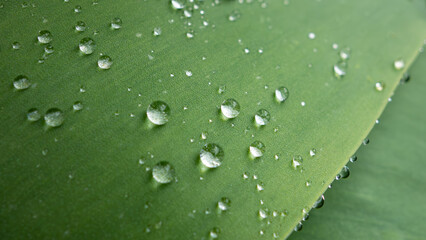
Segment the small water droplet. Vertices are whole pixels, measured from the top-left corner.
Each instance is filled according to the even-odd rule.
[[[99,68],[105,70],[110,69],[110,68],[113,63],[113,62],[112,58],[106,55],[101,55],[103,56],[100,56],[97,63]]]
[[[336,77],[339,78],[344,77],[342,76],[346,75],[347,69],[347,63],[343,61],[339,61],[338,63],[333,66],[333,70]]]
[[[57,127],[61,126],[64,120],[64,115],[62,111],[60,109],[56,108],[52,108],[48,110],[47,111],[44,117],[46,124],[47,125],[51,127]]]
[[[267,110],[263,109],[261,109],[256,113],[255,117],[255,121],[256,125],[261,126],[263,126],[269,123],[271,116],[270,118],[270,114]]]
[[[264,190],[263,184],[261,183],[256,185],[256,189],[259,193],[260,192]]]
[[[265,210],[264,209],[260,209],[258,212],[259,216],[261,219],[265,219],[267,216],[267,214]]]
[[[42,155],[45,156],[48,154],[48,148],[47,150],[46,148],[42,150]]]
[[[325,201],[324,195],[321,195],[318,199],[313,205],[313,208],[317,209],[322,207],[324,204],[324,199]]]
[[[296,232],[301,231],[303,226],[302,222],[300,222],[294,227],[294,231]]]
[[[285,87],[281,87],[275,90],[275,97],[278,102],[284,102],[289,96],[289,92],[287,88]]]
[[[154,27],[153,34],[155,36],[160,36],[162,32],[161,28],[157,27],[155,29]]]
[[[171,0],[171,4],[173,9],[177,10],[182,9],[185,7],[185,0]]]
[[[338,44],[334,43],[332,44],[332,48],[336,50],[337,48],[338,50]]]
[[[186,34],[186,36],[189,40],[190,39],[194,38],[194,31],[193,30],[189,30]]]
[[[152,175],[155,181],[162,184],[166,184],[172,182],[175,178],[175,173],[174,169],[171,164],[165,161],[164,161],[157,163],[152,169]]]
[[[223,85],[219,87],[218,92],[220,94],[224,93],[226,91],[226,87],[227,86]]]
[[[112,20],[110,25],[112,29],[117,30],[121,28],[122,26],[122,20],[119,18],[117,17]]]
[[[76,101],[73,105],[73,110],[75,111],[79,111],[83,109],[83,105],[81,101]]]
[[[79,48],[81,52],[87,55],[92,54],[95,49],[96,45],[94,40],[92,38],[86,37],[81,40],[80,40],[79,44]]]
[[[41,118],[41,114],[39,113],[38,109],[34,108],[30,108],[32,109],[29,109],[27,113],[27,117],[28,121],[34,122],[39,120]]]
[[[221,211],[225,211],[229,210],[231,203],[230,199],[225,197],[222,197],[220,201],[218,201],[217,206],[220,212]]]
[[[311,157],[315,156],[316,154],[316,149],[314,148],[312,149],[311,149],[309,153]]]
[[[350,163],[351,162],[353,162],[357,161],[357,157],[358,156],[354,155],[353,156],[349,158]]]
[[[13,42],[12,45],[12,49],[17,50],[21,48],[21,44],[18,42]]]
[[[410,78],[410,75],[408,73],[404,73],[400,80],[400,83],[403,84],[409,82]]]
[[[240,111],[240,106],[238,102],[234,99],[231,98],[224,101],[221,105],[221,111],[224,116],[229,119],[235,118],[239,115]]]
[[[16,77],[13,82],[13,85],[16,90],[23,90],[28,89],[31,85],[30,81],[29,81],[28,77],[27,77],[23,75],[20,75]]]
[[[303,159],[302,156],[298,155],[297,155],[293,157],[292,162],[291,164],[294,169],[298,169],[301,168],[301,164],[303,163]]]
[[[339,51],[339,55],[342,60],[346,60],[350,58],[351,49],[347,47],[344,48]]]
[[[312,184],[312,182],[308,180],[308,181],[305,182],[306,187],[310,187]]]
[[[315,33],[312,32],[308,34],[308,38],[311,39],[315,39],[316,36]]]
[[[193,75],[192,71],[186,70],[188,71],[185,71],[186,76],[191,77]]]
[[[380,92],[384,90],[384,86],[386,86],[381,82],[377,82],[375,85],[375,89]]]
[[[76,5],[74,8],[74,12],[77,13],[81,13],[82,9],[83,8],[79,5]]]
[[[228,16],[228,20],[232,22],[233,22],[239,19],[241,16],[238,10],[236,10],[232,11]]]
[[[349,177],[350,173],[350,171],[348,167],[346,166],[344,166],[340,172],[336,177],[335,179],[338,180],[343,179]]]
[[[405,66],[405,64],[403,60],[402,59],[398,59],[394,61],[394,67],[396,70],[400,70],[404,68]]]
[[[54,52],[54,48],[51,44],[47,44],[44,49],[45,53],[48,54],[52,54]]]
[[[220,229],[216,227],[214,227],[209,233],[210,240],[211,239],[217,239],[220,233]]]
[[[53,39],[53,37],[51,33],[49,33],[51,32],[47,30],[43,30],[39,32],[37,38],[39,43],[44,44],[50,43]]]
[[[147,116],[150,121],[151,122],[156,125],[163,125],[167,123],[169,119],[170,112],[170,108],[169,107],[165,102],[161,101],[153,101],[148,107],[146,112]]]
[[[248,173],[244,172],[246,173],[243,173],[243,179],[245,180],[249,178],[249,177]]]
[[[257,158],[262,157],[265,151],[265,145],[260,141],[254,141],[249,147],[249,151],[252,158]]]
[[[369,144],[370,140],[367,138],[365,138],[362,143],[364,144],[362,145],[366,145]]]
[[[82,32],[86,30],[86,26],[85,22],[81,21],[78,21],[75,26],[75,30],[78,32]]]

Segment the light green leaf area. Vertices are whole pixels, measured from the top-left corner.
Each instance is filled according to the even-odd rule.
[[[13,1],[2,1],[0,11],[0,74],[0,120],[2,127],[0,134],[0,225],[1,239],[53,239],[208,239],[217,236],[221,239],[285,238],[327,187],[367,135],[384,108],[405,69],[398,71],[393,68],[393,61],[401,57],[409,67],[426,35],[425,28],[424,1],[242,1],[197,1],[187,4],[188,19],[183,10],[173,10],[169,1],[104,0],[100,1],[60,1],[42,0],[24,4]],[[42,115],[50,108],[62,109],[65,119],[60,128],[47,127],[44,120],[29,122],[26,115],[30,108],[37,108]],[[200,162],[200,151],[206,143],[215,143],[223,149],[224,159],[217,169],[205,169]],[[165,101],[170,109],[167,124],[155,127],[146,117],[147,106],[157,100]],[[173,167],[176,181],[160,185],[152,177],[154,165],[165,161]],[[230,98],[236,99],[242,108],[236,119],[224,120],[220,111],[221,102]],[[339,62],[339,49],[351,48],[346,75],[338,80],[334,75],[332,66]],[[53,54],[43,54],[45,45],[36,42],[40,30],[49,30],[52,35]],[[87,56],[79,52],[78,43],[85,37],[91,37],[96,43],[95,51]],[[265,108],[272,116],[267,126],[257,127],[254,121],[255,112]],[[249,145],[260,140],[266,147],[262,157],[255,159],[249,158]],[[27,76],[32,85],[26,90],[15,91],[12,83],[19,74]],[[283,104],[275,101],[275,89],[286,86],[291,93]],[[98,69],[97,62],[101,53],[112,58],[113,64],[109,70]],[[111,30],[110,23],[116,16],[122,19],[122,29]],[[302,165],[296,170],[291,167],[292,158],[299,155],[304,159]],[[86,30],[81,33],[74,31],[77,20],[86,22]],[[223,197],[231,201],[224,212],[217,207]],[[77,101],[82,101],[83,109],[75,112],[72,106]],[[382,82],[385,87],[381,92],[375,89],[376,82]],[[14,42],[20,42],[20,49],[11,49]],[[316,155],[311,158],[309,151],[316,148]],[[265,211],[265,220],[259,216],[259,210]],[[73,9],[78,5],[82,6],[79,14]]]
[[[388,239],[424,239],[424,221],[426,217],[426,208],[424,201],[426,195],[425,184],[426,178],[423,170],[426,166],[424,159],[424,152],[426,148],[426,133],[424,104],[426,100],[426,79],[425,75],[426,57],[423,52],[409,70],[411,77],[410,82],[399,87],[389,104],[380,118],[380,122],[369,135],[371,142],[368,146],[362,147],[357,154],[359,160],[351,165],[352,175],[348,180],[335,183],[325,194],[325,204],[323,208],[317,211],[312,211],[309,220],[305,224],[302,231],[291,235],[290,240],[305,239]]]

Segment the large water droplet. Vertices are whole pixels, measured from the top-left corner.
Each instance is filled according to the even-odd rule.
[[[275,97],[278,102],[284,102],[289,96],[289,92],[287,88],[285,87],[281,87],[275,90]]]
[[[346,75],[347,69],[347,63],[343,61],[339,61],[338,63],[333,66],[333,70],[336,77],[339,78],[344,77],[342,76]]]
[[[102,55],[98,60],[97,65],[98,63],[98,67],[105,70],[110,68],[113,63],[112,59],[110,59],[112,58],[106,55]]]
[[[350,173],[350,171],[348,167],[346,166],[344,166],[340,172],[336,177],[335,179],[338,180],[343,179],[349,177]]]
[[[92,38],[86,37],[82,39],[79,44],[79,48],[81,52],[87,55],[92,54],[95,49],[96,45],[94,40]]]
[[[115,30],[117,30],[121,28],[122,26],[122,20],[119,18],[118,17],[114,18],[111,22],[111,28]]]
[[[27,115],[27,119],[32,122],[37,121],[41,118],[41,114],[39,113],[38,109],[34,108],[32,108],[28,110]]]
[[[234,99],[231,98],[224,101],[221,105],[221,111],[222,113],[225,117],[230,119],[235,118],[239,115],[240,111],[240,106],[238,102]]]
[[[200,159],[204,166],[205,166],[209,168],[215,168],[219,167],[222,163],[224,155],[224,153],[221,147],[216,144],[212,143],[208,143],[210,144],[207,144],[201,149],[200,154]]]
[[[261,109],[256,113],[255,117],[255,121],[257,125],[262,126],[267,125],[265,124],[269,123],[271,116],[270,118],[270,114],[267,110],[263,109]]]
[[[175,177],[175,172],[173,167],[172,166],[172,165],[165,161],[163,161],[158,163],[153,167],[152,171],[152,175],[155,181],[162,184],[166,184],[169,183],[173,181]]]
[[[265,145],[260,141],[256,141],[252,143],[249,148],[249,151],[252,158],[257,158],[262,157],[265,151]]]
[[[185,1],[183,0],[171,0],[171,4],[173,8],[177,10],[182,9],[185,7]]]
[[[161,101],[154,101],[148,106],[147,111],[147,116],[148,118],[153,124],[158,125],[163,125],[167,123],[169,119],[170,112],[170,108],[169,107],[165,102]]]
[[[57,127],[61,126],[64,120],[64,115],[62,111],[60,109],[56,108],[52,108],[48,110],[47,111],[44,117],[45,121],[46,124],[51,127]]]
[[[14,79],[13,84],[14,88],[18,90],[23,90],[28,89],[31,85],[30,81],[29,80],[26,76],[22,75],[19,75]]]
[[[49,33],[51,32],[47,30],[43,30],[39,32],[37,38],[39,42],[39,43],[44,44],[50,43],[53,39],[53,37],[51,33]]]

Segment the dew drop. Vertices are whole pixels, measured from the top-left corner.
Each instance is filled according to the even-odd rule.
[[[73,110],[75,111],[79,111],[83,109],[83,105],[81,101],[76,101],[73,105]]]
[[[300,222],[294,227],[294,231],[296,232],[301,231],[303,226],[302,222]]]
[[[34,122],[39,120],[41,118],[41,114],[39,113],[38,109],[34,108],[30,108],[32,109],[29,109],[27,113],[27,117],[28,121]]]
[[[64,120],[64,115],[62,111],[60,109],[56,108],[52,108],[48,110],[47,109],[46,115],[45,113],[44,119],[47,125],[51,127],[57,127],[61,126]]]
[[[394,67],[396,70],[400,70],[404,68],[405,66],[405,64],[403,60],[402,59],[398,59],[394,61]]]
[[[53,37],[51,33],[49,33],[51,32],[47,30],[43,30],[39,32],[37,38],[39,43],[44,44],[50,43],[53,39]]]
[[[241,16],[239,12],[240,11],[235,10],[231,12],[228,16],[228,20],[232,22],[233,22],[239,19]]]
[[[216,227],[214,227],[209,233],[209,237],[212,239],[217,239],[220,233],[220,229]]]
[[[252,158],[257,158],[262,157],[265,151],[265,145],[260,141],[254,141],[249,147],[249,151]]]
[[[339,61],[338,63],[333,66],[334,73],[337,78],[340,78],[344,76],[345,74],[346,76],[347,67],[347,63],[343,61]]]
[[[384,86],[386,86],[381,82],[377,82],[375,85],[375,89],[380,92],[384,90]]]
[[[275,90],[275,97],[278,102],[284,102],[289,96],[289,92],[287,88],[285,87],[281,87]]]
[[[96,45],[94,40],[92,38],[86,37],[81,40],[80,40],[79,44],[79,48],[81,52],[87,55],[92,54],[95,49]]]
[[[113,62],[112,58],[106,55],[101,55],[103,56],[100,56],[97,63],[99,68],[105,70],[110,69],[110,68],[113,63]]]
[[[31,85],[30,81],[29,81],[28,77],[27,77],[23,75],[20,75],[16,77],[13,82],[13,85],[16,90],[23,90],[28,89]]]
[[[200,154],[200,159],[203,165],[208,168],[215,168],[219,167],[222,163],[224,157],[224,153],[222,149],[219,145],[212,143],[208,143],[210,144],[207,144],[201,149]]]
[[[170,112],[170,108],[169,107],[165,102],[161,101],[153,101],[148,107],[146,112],[147,116],[150,121],[151,122],[156,125],[163,125],[167,123],[169,119]]]
[[[263,109],[261,109],[256,113],[255,118],[256,125],[261,126],[263,126],[269,123],[271,116],[270,118],[270,114],[267,110]]]
[[[225,211],[229,210],[231,202],[229,198],[223,197],[219,202],[218,200],[217,206],[220,211]]]
[[[173,9],[177,10],[182,9],[185,7],[185,0],[171,0],[171,4]]]
[[[171,164],[165,161],[162,161],[158,163],[152,168],[152,175],[155,181],[162,184],[166,184],[171,182],[173,181],[175,177],[175,173],[174,169]]]
[[[311,149],[309,153],[311,157],[314,157],[316,154],[316,149],[314,148],[312,149]]]
[[[112,29],[117,30],[121,28],[122,26],[122,20],[119,18],[117,17],[112,20],[110,25]]]
[[[86,30],[86,26],[85,22],[81,21],[78,21],[75,26],[75,30],[78,32],[82,32]]]
[[[317,209],[322,207],[324,204],[324,199],[325,201],[324,195],[321,195],[318,199],[313,205],[313,208]]]
[[[54,49],[52,45],[51,44],[47,44],[44,49],[45,53],[48,54],[52,54],[54,51]]]
[[[79,5],[76,5],[74,8],[74,12],[77,13],[81,13],[82,9],[83,8]]]
[[[264,190],[263,184],[261,183],[256,185],[256,189],[259,193],[260,192]]]
[[[353,156],[349,158],[350,163],[351,162],[353,162],[357,161],[357,157],[358,156],[354,155]]]
[[[344,166],[340,172],[336,177],[335,179],[338,180],[343,179],[349,177],[350,173],[350,171],[348,167],[346,166]]]
[[[238,102],[234,99],[231,98],[224,101],[221,105],[221,111],[224,116],[229,119],[235,118],[239,115],[240,111],[240,106]]]
[[[312,32],[308,34],[308,38],[311,39],[315,39],[316,36],[314,32],[313,34]]]
[[[366,145],[369,144],[370,140],[367,138],[365,138],[362,143],[364,144],[362,145]]]
[[[339,51],[339,55],[342,60],[346,60],[350,58],[351,49],[347,47],[344,48]]]
[[[302,163],[303,163],[303,158],[299,155],[297,155],[293,157],[292,162],[291,164],[294,169],[298,169],[300,168]]]
[[[265,219],[267,216],[267,214],[265,210],[264,209],[260,209],[258,212],[258,214],[261,219]]]
[[[13,42],[12,45],[12,49],[17,50],[21,48],[21,44],[18,42]]]
[[[155,36],[160,36],[162,32],[161,28],[157,27],[155,29],[154,27],[153,34]]]

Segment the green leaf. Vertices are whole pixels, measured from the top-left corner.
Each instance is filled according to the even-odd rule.
[[[15,2],[4,2],[0,16],[1,103],[0,165],[1,222],[0,235],[6,239],[26,238],[121,239],[207,239],[216,233],[222,239],[261,239],[260,230],[267,236],[286,237],[325,189],[367,135],[386,104],[403,73],[393,68],[393,61],[401,57],[408,66],[413,60],[425,36],[424,1],[293,1],[289,4],[285,1],[239,3],[235,1],[196,1],[190,20],[184,18],[181,10],[172,10],[168,1],[100,1],[95,4],[85,1],[64,2],[43,0],[22,6]],[[223,161],[217,169],[203,170],[199,158],[200,150],[208,143],[215,143],[224,150]],[[55,128],[47,127],[42,119],[32,123],[26,120],[28,109],[37,108],[42,114],[53,108],[59,108],[65,116],[62,126]],[[148,105],[160,99],[170,107],[169,121],[163,126],[154,127],[145,116]],[[352,49],[345,77],[336,80],[332,68],[339,60],[338,50],[332,48],[333,43]],[[233,120],[223,120],[220,111],[221,102],[231,98],[236,99],[241,107],[240,114]],[[152,177],[153,172],[163,173],[170,165],[161,163],[162,168],[154,167],[164,160],[172,166],[177,182],[159,185]],[[46,45],[37,43],[37,36],[41,30],[51,31],[54,54],[43,54]],[[84,37],[91,37],[96,43],[94,53],[84,56],[78,51],[78,45]],[[272,117],[266,126],[258,128],[254,123],[254,114],[261,109],[266,109]],[[266,146],[262,158],[249,158],[249,145],[259,140]],[[13,90],[12,82],[19,75],[26,75],[33,86],[25,90]],[[283,104],[274,100],[274,90],[285,85],[291,95]],[[97,64],[101,52],[114,60],[109,70],[98,69]],[[305,160],[297,171],[291,167],[292,158],[299,155]],[[122,28],[113,31],[109,24],[117,17],[122,19]],[[87,24],[85,32],[79,33],[73,29],[79,20]],[[219,200],[230,206],[225,212],[218,209]],[[375,91],[376,82],[384,82],[383,92]],[[84,108],[76,112],[72,107],[79,100]],[[166,183],[175,176],[166,174],[159,177]],[[12,42],[19,42],[21,46],[17,51],[12,49]],[[265,211],[266,219],[260,219],[259,210]],[[310,157],[309,151],[316,148],[316,156]],[[229,14],[237,17],[236,21],[229,21]],[[308,37],[310,33],[316,34],[314,40]],[[279,213],[289,213],[284,218]]]
[[[309,221],[305,225],[303,231],[291,235],[290,239],[379,239],[421,239],[424,234],[424,225],[422,219],[426,218],[426,208],[424,204],[425,190],[425,174],[423,170],[426,166],[424,158],[426,128],[424,123],[426,119],[424,109],[426,85],[425,69],[426,63],[426,54],[421,54],[410,69],[410,82],[399,87],[380,119],[380,123],[376,125],[370,135],[371,143],[357,151],[358,161],[350,165],[352,172],[350,179],[344,182],[337,182],[325,195],[325,204],[323,208],[317,211],[312,211]]]

